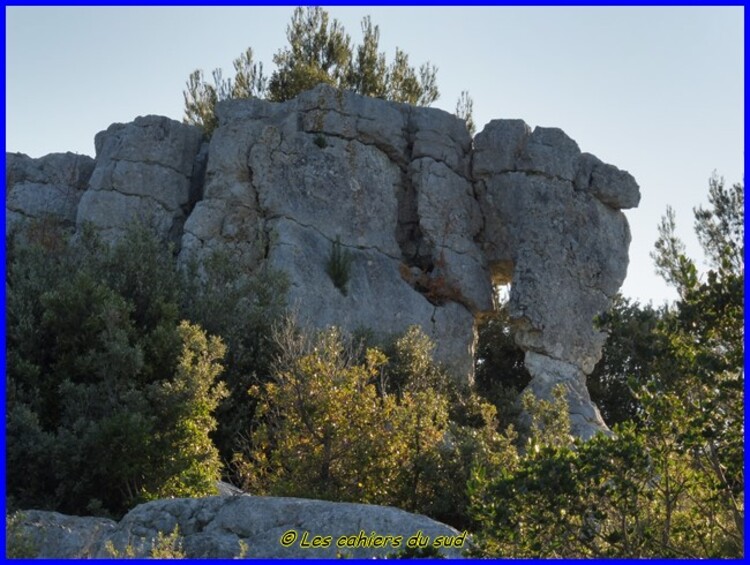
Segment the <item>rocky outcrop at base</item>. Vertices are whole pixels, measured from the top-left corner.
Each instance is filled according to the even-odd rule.
[[[341,557],[370,558],[396,555],[411,547],[419,548],[434,547],[445,557],[460,557],[470,542],[468,535],[426,517],[389,507],[293,498],[259,497],[244,495],[154,501],[137,506],[118,522],[101,518],[67,516],[54,512],[24,511],[13,535],[23,537],[28,546],[34,548],[36,558],[103,558],[116,556],[151,557],[155,547],[189,558],[330,558]],[[176,527],[178,534],[170,538]]]

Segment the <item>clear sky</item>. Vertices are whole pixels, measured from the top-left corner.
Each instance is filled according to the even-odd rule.
[[[630,267],[622,292],[633,299],[660,304],[677,296],[655,274],[649,254],[656,238],[658,221],[669,204],[677,211],[678,230],[693,257],[700,254],[692,229],[692,207],[706,202],[708,179],[714,169],[730,183],[744,180],[744,16],[743,7],[559,7],[413,8],[399,7],[328,7],[358,43],[361,18],[369,13],[381,29],[381,48],[391,58],[397,45],[407,52],[413,65],[428,61],[437,65],[441,96],[435,106],[453,111],[461,90],[468,90],[474,100],[474,116],[479,130],[493,118],[522,118],[530,125],[561,127],[583,150],[632,173],[642,188],[640,208],[626,212],[633,236]],[[192,70],[200,67],[207,73],[219,66],[230,76],[232,60],[250,45],[269,73],[273,68],[271,55],[286,43],[285,32],[292,7],[197,8],[115,7],[6,7],[6,150],[38,157],[48,153],[69,151],[94,155],[93,136],[113,122],[129,122],[139,115],[156,114],[182,119],[184,83]]]

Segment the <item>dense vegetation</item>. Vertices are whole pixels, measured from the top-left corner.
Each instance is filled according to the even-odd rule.
[[[120,515],[139,501],[166,496],[195,496],[215,492],[221,469],[220,456],[231,455],[231,435],[247,426],[246,390],[255,373],[273,352],[265,343],[268,325],[273,323],[276,301],[283,300],[283,280],[265,272],[252,278],[227,273],[228,263],[218,256],[208,263],[203,278],[178,270],[171,249],[144,229],[134,228],[117,244],[109,247],[88,231],[72,239],[46,223],[42,238],[39,230],[31,229],[25,238],[10,240],[7,268],[7,489],[10,506],[52,508],[65,512]],[[208,337],[204,328],[223,337]]]
[[[397,47],[393,59],[389,64],[385,53],[379,50],[380,32],[378,26],[373,24],[368,15],[361,22],[362,44],[354,45],[341,23],[319,7],[295,8],[286,32],[288,45],[278,50],[272,59],[276,67],[269,77],[264,75],[263,64],[255,61],[251,47],[234,60],[234,78],[224,78],[222,69],[213,70],[211,83],[206,80],[202,70],[197,69],[189,76],[184,93],[185,107],[185,122],[200,126],[210,135],[218,124],[215,112],[216,103],[225,99],[262,98],[277,102],[288,100],[322,83],[368,96],[416,105],[428,106],[438,99],[437,68],[428,62],[416,68],[410,64],[408,54]],[[472,116],[473,102],[467,91],[463,91],[457,101],[456,114],[466,121],[470,133],[474,131]]]

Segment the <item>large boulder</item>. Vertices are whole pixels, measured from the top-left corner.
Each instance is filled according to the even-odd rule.
[[[95,160],[87,156],[70,153],[55,153],[36,159],[20,153],[7,153],[6,158],[6,235],[30,220],[44,221],[51,220],[64,227],[73,227],[75,223],[79,202],[87,186],[95,166]]]
[[[150,557],[153,548],[177,529],[178,538],[168,540],[165,544],[191,558],[324,558],[347,557],[362,558],[383,557],[396,554],[415,544],[410,538],[419,539],[419,548],[440,544],[453,546],[438,550],[445,556],[459,558],[470,542],[467,535],[429,518],[389,507],[293,498],[259,497],[243,495],[154,501],[137,506],[117,523],[104,519],[66,516],[52,512],[30,511],[22,513],[16,535],[22,535],[36,547],[39,557],[103,558],[117,556]]]
[[[88,188],[82,197],[78,208],[76,221],[79,226],[85,223],[93,225],[104,238],[110,241],[119,238],[131,224],[138,223],[151,227],[162,237],[179,243],[185,219],[198,199],[202,177],[200,154],[203,133],[199,128],[157,116],[145,116],[127,124],[113,124],[105,131],[98,133],[95,139],[96,155],[96,166],[91,176]]]

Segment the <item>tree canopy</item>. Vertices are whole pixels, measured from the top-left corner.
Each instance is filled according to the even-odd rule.
[[[368,96],[416,105],[428,106],[440,98],[437,83],[437,67],[427,61],[416,68],[410,63],[408,54],[398,47],[389,63],[386,54],[379,49],[380,31],[367,15],[361,21],[362,43],[355,44],[340,22],[319,7],[298,7],[294,11],[286,32],[288,44],[277,51],[273,57],[275,68],[269,77],[264,75],[263,64],[254,60],[253,52],[250,47],[234,61],[235,78],[224,78],[221,68],[212,72],[213,83],[207,82],[201,70],[196,70],[190,75],[184,92],[185,108],[184,122],[201,126],[209,135],[217,124],[214,110],[217,103],[225,99],[257,97],[279,102],[288,100],[321,83]],[[456,114],[467,122],[467,127],[473,132],[472,101],[467,91],[463,91],[457,105]]]
[[[7,336],[7,450],[8,494],[13,504],[71,512],[118,516],[140,501],[155,496],[204,495],[214,493],[222,471],[217,451],[208,435],[217,425],[212,413],[226,393],[219,379],[225,348],[218,337],[208,338],[200,327],[179,319],[179,283],[169,250],[144,232],[134,228],[121,243],[110,248],[86,231],[75,240],[65,241],[62,232],[53,250],[33,243],[13,245],[9,251]]]

